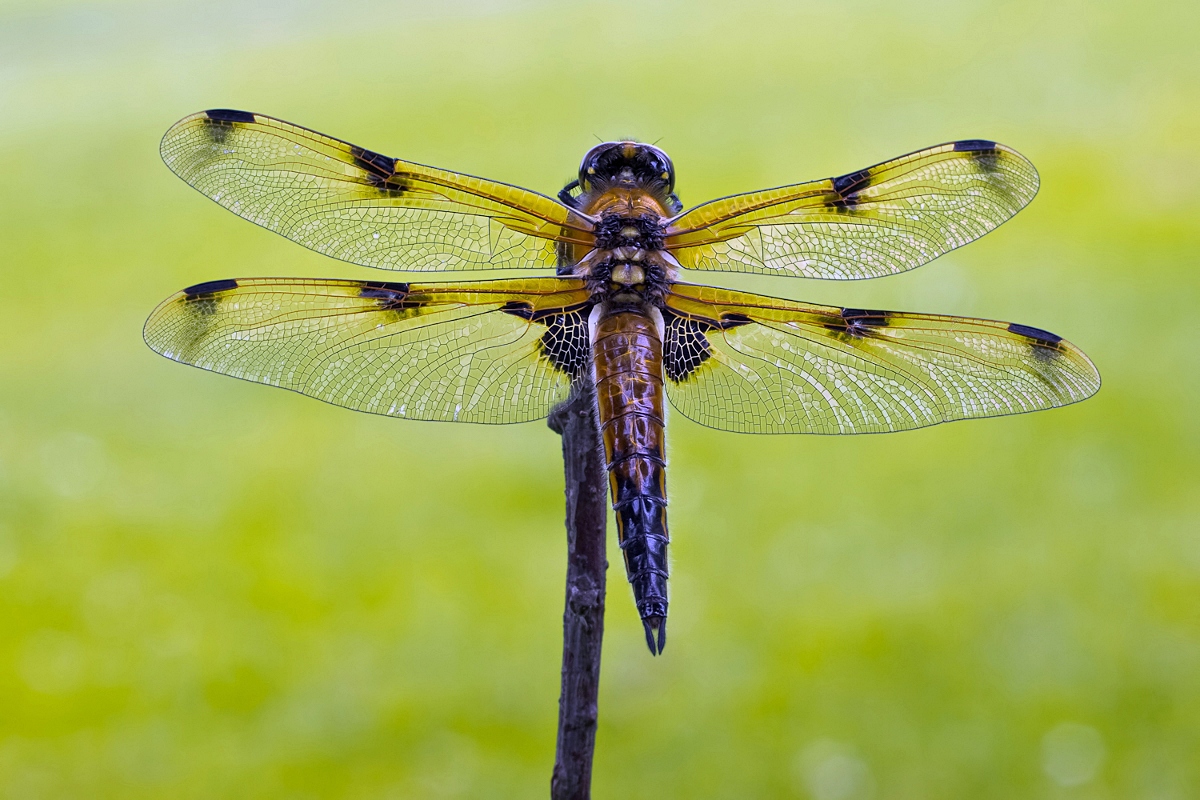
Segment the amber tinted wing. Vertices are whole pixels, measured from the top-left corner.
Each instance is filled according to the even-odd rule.
[[[351,409],[412,419],[499,423],[519,422],[543,417],[568,394],[572,379],[585,373],[590,362],[587,328],[588,293],[580,281],[547,278],[446,284],[377,283],[343,280],[260,279],[215,281],[191,287],[160,304],[147,321],[144,336],[151,349],[171,359],[243,379],[285,388]]]
[[[684,212],[669,223],[666,245],[686,268],[848,280],[883,276],[913,269],[996,228],[1030,202],[1038,190],[1038,175],[1032,164],[1014,150],[991,141],[969,140],[939,145],[842,176],[720,199]]]
[[[238,111],[212,110],[188,116],[172,127],[163,138],[160,150],[165,163],[181,178],[209,198],[242,217],[323,254],[365,266],[412,271],[554,268],[558,240],[586,245],[593,243],[591,220],[546,196],[508,185],[391,158],[270,117]]]
[[[953,420],[1011,414],[1061,406],[1087,398],[1098,390],[1101,378],[1083,352],[1054,334],[1028,326],[976,319],[819,306],[708,287],[676,284],[668,295],[665,317],[664,368],[668,398],[684,416],[709,427],[738,432],[847,434],[899,431]]]

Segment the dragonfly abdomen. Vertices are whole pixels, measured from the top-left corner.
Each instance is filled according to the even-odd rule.
[[[665,486],[665,432],[663,406],[662,342],[658,323],[645,306],[629,306],[604,303],[596,320],[593,341],[598,410],[610,481],[611,495],[627,572],[652,653],[660,653],[665,643],[665,624],[667,615],[668,541]]]

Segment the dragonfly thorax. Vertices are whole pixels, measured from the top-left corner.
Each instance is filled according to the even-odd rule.
[[[631,216],[616,214],[603,215],[595,229],[596,248],[602,250],[632,249],[645,250],[659,250],[663,244],[663,226],[660,218],[650,214]]]
[[[662,225],[659,218],[651,214],[635,215],[608,214],[602,216],[596,228],[596,247],[582,263],[580,273],[588,277],[594,293],[610,296],[616,294],[627,296],[631,294],[656,296],[668,278],[668,266],[661,249],[663,242]]]

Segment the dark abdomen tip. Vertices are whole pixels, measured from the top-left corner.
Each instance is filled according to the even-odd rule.
[[[662,653],[665,647],[666,633],[666,617],[662,616],[651,616],[642,619],[647,643],[652,655],[657,655]],[[657,630],[657,643],[654,635]]]

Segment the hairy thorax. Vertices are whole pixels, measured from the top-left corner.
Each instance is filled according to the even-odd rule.
[[[666,209],[653,197],[643,192],[610,190],[588,203],[587,212],[600,218],[596,230],[596,246],[564,273],[586,278],[593,293],[603,299],[622,303],[659,302],[667,284],[676,280],[678,264],[663,247],[664,222],[668,216]]]

